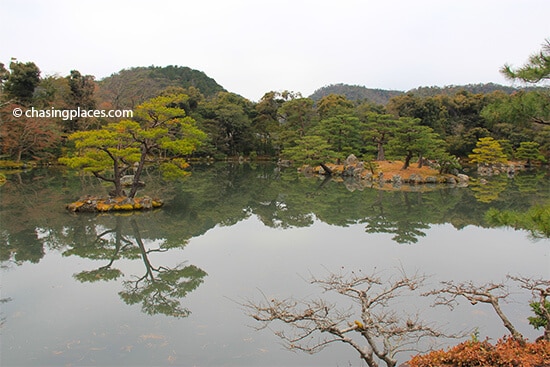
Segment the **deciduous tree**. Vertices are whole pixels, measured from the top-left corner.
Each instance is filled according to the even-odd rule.
[[[340,274],[332,273],[323,279],[312,278],[311,283],[319,286],[326,292],[336,293],[353,302],[353,306],[347,309],[339,309],[337,305],[320,298],[308,301],[290,298],[286,299],[266,298],[260,302],[249,301],[243,305],[247,310],[250,316],[260,323],[259,329],[263,329],[275,323],[281,323],[291,331],[280,330],[275,333],[284,341],[288,349],[316,353],[332,343],[343,343],[351,347],[369,367],[377,367],[381,362],[390,367],[396,366],[398,362],[396,355],[401,352],[418,350],[419,341],[428,338],[445,336],[442,332],[420,319],[418,313],[411,314],[399,307],[398,298],[406,294],[412,294],[422,285],[426,277],[419,274],[408,276],[403,272],[397,277],[384,278],[378,273],[367,274],[353,272],[349,274]]]
[[[51,118],[25,117],[24,115],[18,118],[13,116],[12,111],[16,108],[20,108],[24,111],[24,106],[16,104],[9,104],[0,109],[0,120],[2,123],[0,126],[0,140],[2,147],[2,153],[7,154],[13,159],[18,162],[24,157],[46,157],[48,151],[56,146],[61,140],[60,132],[55,121]]]

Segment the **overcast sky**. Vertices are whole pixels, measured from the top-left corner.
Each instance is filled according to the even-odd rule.
[[[43,76],[56,73],[65,76],[73,69],[102,78],[128,67],[179,65],[201,70],[228,90],[255,101],[270,90],[291,90],[307,96],[317,89],[328,84],[344,83],[384,89],[407,90],[421,86],[438,86],[493,82],[508,85],[498,70],[503,64],[522,65],[532,53],[539,51],[544,40],[550,37],[550,0],[544,0],[356,0],[323,1],[282,0],[272,1],[250,0],[141,1],[112,0],[76,1],[0,0],[0,61],[7,65],[12,57],[24,62],[33,61],[40,67]]]

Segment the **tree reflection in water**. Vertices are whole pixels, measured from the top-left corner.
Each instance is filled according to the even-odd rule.
[[[152,253],[166,252],[171,250],[164,239],[147,240],[142,237],[137,220],[132,216],[113,216],[113,228],[104,228],[105,223],[93,223],[94,231],[89,228],[83,232],[88,233],[92,237],[89,241],[75,242],[62,255],[67,256],[75,255],[84,258],[96,260],[106,260],[107,264],[92,270],[85,270],[73,275],[79,282],[90,282],[115,280],[124,275],[122,271],[114,266],[117,261],[124,259],[135,260],[142,259],[144,266],[144,274],[140,276],[134,275],[131,280],[126,280],[122,282],[124,289],[118,293],[124,302],[130,305],[141,304],[142,311],[150,315],[161,314],[176,317],[187,317],[191,312],[181,304],[182,299],[190,292],[196,289],[204,280],[206,272],[193,265],[179,264],[174,267],[169,267],[161,265],[155,266],[151,258]]]

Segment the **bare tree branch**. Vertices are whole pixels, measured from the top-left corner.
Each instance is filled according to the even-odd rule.
[[[419,351],[419,342],[427,338],[452,337],[460,337],[456,335],[446,335],[435,327],[421,320],[419,314],[409,314],[402,307],[398,307],[398,298],[410,295],[421,286],[426,279],[425,275],[416,274],[409,278],[402,269],[398,277],[382,278],[379,273],[366,274],[351,272],[351,274],[331,273],[325,278],[321,279],[313,277],[310,283],[319,286],[325,292],[334,292],[351,300],[358,306],[341,309],[323,299],[308,300],[284,299],[268,299],[264,294],[264,300],[260,302],[249,301],[242,304],[250,316],[259,322],[258,329],[264,329],[275,322],[282,322],[286,329],[274,332],[280,338],[288,349],[315,353],[335,342],[342,342],[352,347],[369,367],[377,367],[381,362],[390,367],[397,366],[396,354],[406,351]]]
[[[504,313],[500,306],[500,300],[506,299],[510,294],[506,286],[502,283],[488,283],[481,285],[475,285],[472,281],[455,284],[453,281],[445,281],[441,283],[443,287],[424,294],[427,295],[436,295],[435,305],[445,305],[452,308],[458,303],[457,298],[463,297],[469,301],[473,305],[480,303],[490,304],[507,329],[508,329],[514,339],[521,343],[525,342],[522,334],[517,330]]]
[[[550,341],[550,312],[545,306],[547,302],[547,298],[550,297],[550,280],[542,279],[544,278],[534,279],[525,277],[515,276],[510,276],[509,274],[508,278],[513,280],[519,283],[521,288],[531,291],[533,296],[537,301],[540,305],[540,309],[542,316],[546,321],[544,328],[544,333],[543,338]]]

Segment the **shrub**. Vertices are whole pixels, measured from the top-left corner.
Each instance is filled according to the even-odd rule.
[[[447,350],[438,350],[422,355],[415,356],[405,364],[409,367],[453,367],[457,366],[466,367],[535,367],[550,366],[550,341],[540,340],[533,343],[527,342],[523,344],[511,338],[504,338],[499,340],[494,345],[487,341],[466,341]]]

